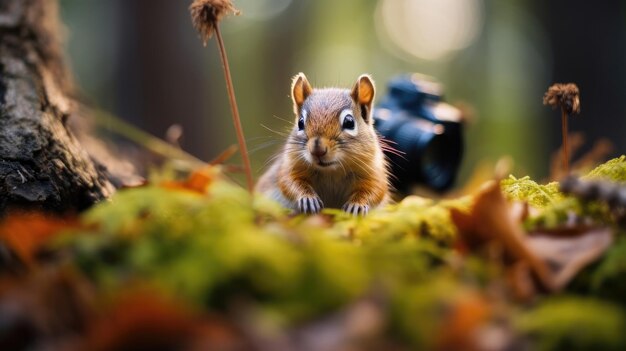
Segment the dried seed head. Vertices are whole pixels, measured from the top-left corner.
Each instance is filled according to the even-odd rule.
[[[580,114],[580,107],[579,90],[576,84],[571,83],[563,84],[558,83],[551,86],[545,94],[543,100],[544,105],[550,105],[555,108],[560,106],[569,116],[573,113]]]
[[[230,0],[194,0],[189,9],[191,14],[193,26],[199,33],[205,46],[212,35],[219,21],[226,15],[231,12],[238,16],[241,12],[235,8]]]

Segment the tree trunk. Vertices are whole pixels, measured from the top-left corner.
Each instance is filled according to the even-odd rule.
[[[71,79],[63,63],[59,35],[58,5],[56,0],[0,0],[0,216],[10,209],[37,209],[52,212],[79,211],[109,196],[115,190],[108,179],[106,169],[96,163],[82,147],[67,125],[68,118],[79,118],[73,115],[75,104],[69,96],[72,88]]]

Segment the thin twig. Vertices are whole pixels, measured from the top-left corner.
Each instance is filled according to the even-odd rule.
[[[229,66],[224,44],[222,38],[218,23],[216,23],[214,28],[224,72],[228,93],[230,105],[233,116],[233,120],[237,135],[238,142],[244,165],[246,175],[248,190],[252,193],[254,184],[250,162],[244,135],[237,105]]]
[[[237,151],[238,149],[236,145],[231,145],[231,146],[221,153],[219,155],[209,162],[210,165],[217,165],[222,164],[232,157]]]
[[[563,168],[566,176],[570,175],[569,159],[570,159],[569,155],[568,138],[568,116],[564,108],[562,108],[562,125],[563,147]]]
[[[569,161],[569,152],[567,136],[568,132],[568,119],[570,115],[576,114],[580,113],[580,100],[578,87],[572,83],[562,84],[560,82],[549,87],[543,98],[544,105],[549,105],[556,109],[557,105],[561,108],[562,126],[563,150],[562,154],[563,158],[563,171],[566,176],[570,174]]]
[[[198,168],[207,164],[205,162],[179,148],[175,147],[168,143],[154,136],[149,134],[111,114],[104,111],[99,110],[94,113],[95,117],[94,120],[97,126],[124,137],[140,145],[148,150],[171,160],[181,160],[187,163],[190,168]]]

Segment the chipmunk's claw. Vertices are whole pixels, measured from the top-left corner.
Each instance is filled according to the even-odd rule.
[[[369,205],[365,205],[352,203],[346,203],[343,207],[342,209],[346,212],[353,215],[354,216],[364,216],[368,214],[369,212]]]
[[[303,197],[298,200],[298,209],[300,213],[311,214],[315,214],[319,213],[324,206],[323,203],[319,197]]]

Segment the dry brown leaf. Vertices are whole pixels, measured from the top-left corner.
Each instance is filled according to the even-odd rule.
[[[480,350],[480,341],[477,339],[479,330],[486,325],[492,314],[492,306],[486,298],[477,294],[465,294],[459,300],[455,302],[445,320],[440,330],[437,338],[438,342],[436,349],[439,350],[468,350],[466,351]]]
[[[491,181],[486,184],[476,196],[469,215],[453,208],[451,214],[453,221],[458,228],[460,237],[471,249],[491,243],[500,244],[507,255],[514,262],[525,261],[541,283],[544,288],[551,291],[555,289],[551,273],[545,263],[540,260],[529,248],[525,242],[525,235],[518,220],[511,212],[509,205],[500,190],[499,182]]]
[[[2,241],[27,265],[32,266],[35,261],[35,255],[39,249],[58,233],[64,230],[79,227],[78,219],[72,218],[62,218],[36,212],[10,213],[0,224],[0,241]]]
[[[563,229],[549,232],[547,231],[530,233],[527,238],[528,245],[533,252],[547,263],[553,273],[555,286],[560,289],[564,287],[578,272],[601,256],[610,246],[613,240],[613,233],[612,229],[607,227],[601,228],[583,228]]]
[[[521,298],[528,298],[534,294],[530,273],[538,280],[541,288],[548,291],[557,291],[566,286],[579,271],[602,255],[612,242],[613,234],[611,228],[558,228],[554,230],[527,234],[521,227],[520,213],[525,213],[507,203],[501,192],[498,182],[489,182],[476,196],[469,214],[453,209],[450,216],[459,230],[461,246],[469,250],[476,250],[487,247],[500,247],[505,256],[503,262],[507,271],[507,278],[516,295]]]
[[[32,348],[32,345],[45,345],[46,349],[55,350],[67,349],[61,346],[69,340],[73,341],[75,336],[84,332],[95,311],[95,299],[94,292],[89,284],[71,270],[46,267],[26,276],[4,281],[0,290],[0,316],[2,316],[2,324],[0,336],[0,350],[19,350]]]

